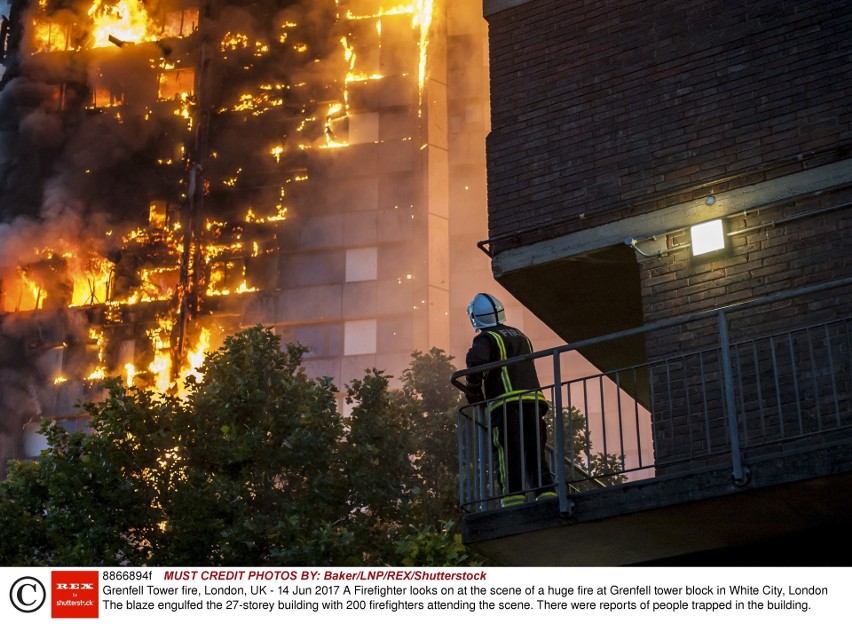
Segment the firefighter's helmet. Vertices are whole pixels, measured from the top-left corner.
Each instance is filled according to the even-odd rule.
[[[503,305],[498,299],[491,295],[486,293],[479,293],[473,298],[468,307],[468,314],[473,328],[478,330],[484,328],[496,326],[505,322],[505,313]]]

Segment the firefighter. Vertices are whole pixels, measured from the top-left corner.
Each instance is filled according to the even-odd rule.
[[[549,405],[542,393],[533,360],[526,360],[481,373],[473,373],[467,376],[468,402],[475,403],[483,401],[490,420],[492,440],[497,458],[498,473],[501,492],[501,506],[506,507],[526,502],[526,491],[533,491],[537,501],[556,496],[546,456],[547,433],[544,418]],[[532,347],[530,340],[519,330],[505,324],[505,311],[500,301],[490,294],[478,293],[469,304],[468,313],[473,328],[478,332],[466,357],[466,366],[470,368],[531,353]]]

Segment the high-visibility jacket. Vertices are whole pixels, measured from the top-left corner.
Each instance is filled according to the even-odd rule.
[[[516,400],[531,401],[540,400],[546,408],[546,400],[540,389],[540,384],[533,360],[525,360],[481,373],[475,373],[467,376],[467,384],[471,391],[480,395],[489,400],[489,407],[493,409],[507,402]],[[475,338],[466,357],[466,366],[470,368],[492,362],[504,360],[533,352],[531,342],[519,329],[505,325],[482,329]]]

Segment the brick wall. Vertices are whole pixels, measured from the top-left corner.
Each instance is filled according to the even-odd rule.
[[[645,323],[651,323],[747,301],[753,298],[805,287],[852,275],[852,190],[848,189],[811,197],[788,204],[728,218],[726,229],[730,234],[728,250],[720,257],[694,258],[688,249],[677,250],[678,245],[689,242],[688,232],[668,236],[667,245],[672,251],[662,256],[642,259],[639,264]],[[810,321],[848,315],[852,308],[852,302],[848,301],[852,288],[818,296],[786,301],[787,311],[780,312],[763,311],[759,320],[765,330],[788,327],[796,314]],[[681,346],[677,339],[666,336],[650,347],[656,357],[665,355]],[[758,318],[750,313],[732,322],[732,334],[736,336],[738,328],[753,328]],[[701,335],[691,326],[682,329],[685,337],[695,345],[701,344]]]
[[[685,0],[653,2],[584,3],[573,0],[535,0],[488,16],[491,59],[492,131],[488,139],[489,201],[489,234],[495,252],[508,245],[501,237],[519,233],[521,244],[587,228],[671,204],[691,195],[683,192],[709,182],[728,183],[801,169],[801,155],[819,160],[825,151],[829,160],[852,146],[852,51],[848,34],[852,31],[852,14],[847,0],[801,1]]]
[[[852,340],[849,335],[852,315],[852,285],[728,314],[731,340],[734,345],[732,362],[741,441],[753,454],[772,443],[785,442],[807,435],[829,435],[841,430],[850,431],[852,407]],[[670,235],[667,239],[671,252],[639,262],[645,321],[649,323],[732,305],[758,297],[809,287],[852,275],[852,188],[728,219],[728,232],[743,232],[730,237],[729,250],[720,258],[697,259],[676,247],[689,236]],[[692,460],[690,469],[694,469],[696,457],[727,450],[728,436],[724,415],[717,318],[652,332],[645,341],[651,367],[649,382],[653,396],[650,406],[655,424],[655,449],[658,462]]]

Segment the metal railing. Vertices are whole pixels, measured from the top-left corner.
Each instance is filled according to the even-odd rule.
[[[555,348],[454,373],[450,381],[464,391],[466,374],[487,372],[528,359],[552,372],[553,382],[541,388],[550,403],[544,418],[548,430],[547,461],[554,477],[562,514],[572,512],[572,493],[624,482],[729,465],[733,482],[741,486],[749,480],[747,459],[832,441],[832,435],[852,435],[852,277],[790,291]],[[500,483],[501,465],[491,442],[496,426],[506,426],[505,406],[487,400],[458,409],[460,503],[467,512],[498,508],[504,494],[525,495],[531,501],[544,484],[527,480],[520,491],[506,492]],[[642,364],[565,380],[569,351],[643,335],[649,350],[664,352]],[[538,465],[519,465],[522,474],[539,474]],[[519,420],[520,427],[538,425],[537,416]]]

